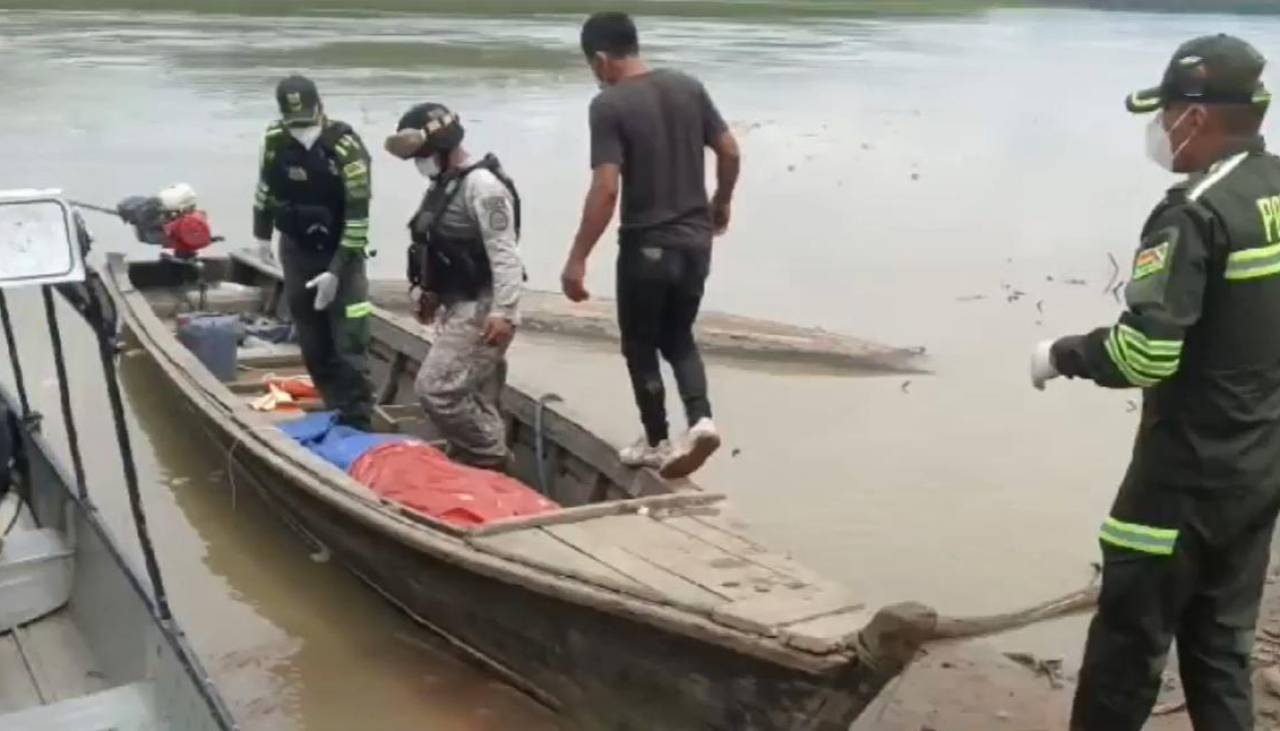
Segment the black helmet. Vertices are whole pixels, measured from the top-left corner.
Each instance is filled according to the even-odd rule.
[[[411,108],[400,119],[396,133],[388,137],[385,144],[387,151],[402,159],[430,156],[451,151],[460,145],[464,137],[464,129],[457,114],[440,104],[432,103],[422,103]]]

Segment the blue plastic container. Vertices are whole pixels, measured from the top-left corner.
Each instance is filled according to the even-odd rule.
[[[180,318],[177,333],[178,340],[186,347],[219,379],[224,382],[235,381],[237,373],[237,352],[239,321],[237,316],[209,314],[193,314]]]

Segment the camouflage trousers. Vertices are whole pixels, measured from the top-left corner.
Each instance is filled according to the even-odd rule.
[[[433,341],[415,380],[415,391],[425,411],[452,449],[452,456],[460,462],[487,468],[505,468],[508,458],[504,421],[499,409],[499,400],[506,374],[505,349],[483,343],[483,334],[490,307],[487,301],[458,303],[443,307],[437,314]]]

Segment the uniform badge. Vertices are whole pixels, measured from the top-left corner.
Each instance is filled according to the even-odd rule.
[[[1166,241],[1158,245],[1139,251],[1135,259],[1132,280],[1137,281],[1161,272],[1167,265],[1169,249],[1169,242]]]
[[[510,225],[510,216],[506,198],[498,196],[483,199],[482,206],[487,211],[488,225],[489,229],[496,232],[506,231]]]
[[[290,166],[287,170],[288,177],[293,181],[304,182],[308,180],[308,176],[305,168],[297,166]]]

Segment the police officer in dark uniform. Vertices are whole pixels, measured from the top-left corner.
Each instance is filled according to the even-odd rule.
[[[1159,87],[1131,95],[1126,105],[1134,113],[1154,113],[1147,138],[1150,156],[1171,171],[1190,175],[1171,189],[1145,222],[1126,293],[1127,308],[1113,326],[1039,345],[1031,363],[1036,386],[1057,375],[1090,379],[1105,387],[1146,389],[1131,463],[1100,535],[1104,558],[1101,597],[1089,634],[1071,721],[1072,731],[1139,731],[1154,705],[1171,640],[1177,639],[1179,665],[1191,720],[1197,731],[1241,731],[1253,728],[1250,654],[1280,501],[1280,160],[1267,152],[1258,133],[1270,99],[1260,80],[1265,60],[1241,39],[1220,35],[1194,39],[1177,49]]]
[[[367,353],[371,307],[367,299],[366,258],[370,196],[370,158],[358,135],[349,125],[326,117],[315,83],[297,74],[283,79],[275,91],[282,118],[268,127],[264,141],[254,212],[254,233],[262,249],[268,250],[273,229],[280,231],[280,250],[287,302],[297,330],[306,367],[329,408],[339,410],[342,424],[368,430],[373,399],[368,378]]]

